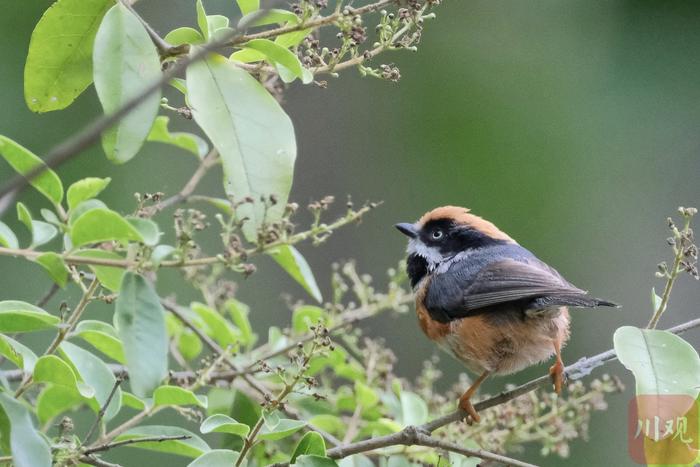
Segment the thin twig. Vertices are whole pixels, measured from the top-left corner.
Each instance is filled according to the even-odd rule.
[[[451,442],[439,440],[420,432],[416,431],[414,435],[416,437],[409,444],[430,447],[460,454],[469,457],[477,457],[483,459],[501,463],[507,466],[524,467],[536,467],[535,465],[517,460],[509,457],[497,454],[481,449],[473,449],[464,447]]]
[[[122,465],[108,462],[101,459],[95,456],[90,455],[88,456],[82,456],[80,459],[81,462],[86,464],[91,465],[98,467],[122,467]]]
[[[202,160],[190,179],[188,181],[178,193],[158,203],[151,208],[154,214],[176,204],[186,201],[192,194],[201,180],[211,167],[217,163],[218,157],[218,152],[216,149],[212,149]]]
[[[227,261],[221,255],[183,260],[167,260],[159,263],[158,267],[175,268],[183,268],[198,267],[227,262],[234,262],[243,257],[247,257],[266,252],[285,245],[293,245],[322,234],[328,233],[358,220],[371,209],[371,205],[367,205],[358,210],[349,213],[330,224],[321,224],[303,232],[265,244],[249,248],[240,252],[230,252]],[[147,263],[141,264],[129,259],[120,260],[103,258],[93,258],[70,255],[66,255],[62,258],[66,264],[77,265],[89,265],[104,266],[128,269],[137,266],[148,268],[153,266]],[[46,252],[27,249],[0,247],[0,256],[18,256],[30,259],[34,259]]]
[[[108,443],[103,444],[88,448],[83,451],[85,455],[87,455],[98,452],[102,452],[119,447],[138,443],[153,442],[160,442],[191,439],[191,435],[161,435],[159,436],[154,436],[131,439]]]
[[[77,323],[86,307],[90,303],[91,299],[99,284],[99,282],[96,277],[84,293],[76,307],[68,318],[64,326],[60,328],[57,334],[43,355],[52,355],[70,331],[71,332]],[[33,378],[29,374],[23,381],[17,389],[14,395],[15,398],[19,398],[30,386]]]
[[[391,446],[405,444],[400,440],[409,439],[414,431],[429,435],[436,430],[446,425],[464,420],[467,415],[463,410],[457,410],[446,415],[440,417],[418,427],[409,426],[398,432],[391,435],[377,437],[333,448],[327,452],[327,456],[336,459],[343,458],[353,454],[362,453]],[[504,403],[546,384],[551,383],[550,375],[545,375],[525,383],[511,390],[506,391],[473,405],[476,410],[481,411]],[[617,358],[614,348],[594,356],[581,359],[577,362],[564,368],[567,379],[576,380],[588,375],[593,369]],[[700,317],[670,328],[666,331],[676,334],[680,334],[688,330],[700,326]]]
[[[135,16],[136,16],[141,23],[159,52],[159,55],[163,58],[185,54],[189,51],[189,45],[185,44],[174,46],[163,39],[133,8],[129,1],[125,0],[121,0],[121,3]]]
[[[89,443],[95,431],[99,425],[102,420],[107,409],[118,389],[121,384],[125,379],[123,375],[118,375],[106,401],[100,409],[96,418],[84,439],[83,444]]]
[[[58,291],[60,289],[58,285],[56,283],[52,283],[51,286],[47,292],[36,302],[36,306],[40,308],[45,306]]]

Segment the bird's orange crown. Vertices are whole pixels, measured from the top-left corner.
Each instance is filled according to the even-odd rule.
[[[441,219],[449,219],[457,223],[462,224],[481,232],[495,239],[516,243],[511,237],[497,227],[492,223],[480,217],[470,213],[470,209],[456,206],[443,206],[434,209],[424,214],[417,223],[420,229],[428,222]]]

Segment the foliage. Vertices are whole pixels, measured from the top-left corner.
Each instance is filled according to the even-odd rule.
[[[357,323],[385,312],[404,313],[412,299],[401,268],[390,270],[382,292],[350,262],[334,265],[330,293],[324,298],[311,269],[296,245],[307,241],[319,246],[340,227],[355,223],[377,205],[369,202],[357,208],[351,201],[331,220],[335,199],[329,196],[308,205],[312,220],[304,230],[297,227],[298,204],[288,201],[297,151],[293,123],[279,103],[286,84],[328,85],[320,77],[355,67],[363,75],[397,82],[401,71],[393,64],[372,65],[379,53],[400,49],[414,50],[438,0],[382,0],[359,7],[338,5],[331,13],[325,0],[303,0],[288,9],[262,9],[256,0],[237,0],[241,20],[233,27],[227,17],[207,14],[203,0],[195,1],[197,25],[177,27],[161,39],[125,0],[57,0],[45,13],[32,34],[25,71],[25,100],[32,111],[49,112],[67,107],[93,82],[105,114],[119,116],[101,135],[104,153],[114,163],[128,163],[148,141],[171,145],[193,155],[198,167],[181,191],[167,198],[160,192],[137,195],[133,212],[121,214],[98,198],[111,180],[89,175],[65,188],[59,175],[29,149],[0,135],[0,156],[49,201],[37,211],[17,202],[15,212],[31,238],[25,245],[5,223],[0,222],[0,255],[20,256],[37,263],[55,285],[40,305],[13,300],[0,301],[0,354],[13,369],[3,371],[0,398],[0,452],[17,466],[106,465],[111,451],[126,446],[182,456],[193,466],[292,464],[305,466],[372,465],[371,454],[390,465],[445,464],[445,451],[451,464],[474,465],[478,458],[495,459],[527,442],[540,442],[544,454],[567,455],[569,440],[586,436],[590,411],[605,408],[604,395],[620,388],[614,379],[605,377],[586,386],[574,381],[565,399],[530,394],[517,399],[514,389],[475,431],[452,423],[436,439],[428,435],[442,424],[417,435],[414,427],[429,424],[432,416],[444,414],[454,394],[441,395],[432,389],[438,374],[429,363],[418,382],[403,381],[392,372],[396,356],[379,341],[364,337]],[[258,259],[266,255],[291,276],[315,303],[293,303],[290,319],[264,331],[250,322],[256,308],[238,301],[226,273],[254,274]],[[185,305],[157,290],[158,277],[165,268],[177,269],[202,300]],[[687,223],[677,239],[682,258],[675,262],[657,312],[663,313],[678,270],[691,268]],[[221,199],[193,194],[205,173],[220,166],[223,172]],[[176,208],[172,214],[173,241],[165,244],[163,232],[172,230],[161,213],[180,203],[200,203],[217,211],[213,225],[199,208]],[[53,291],[67,286],[81,291],[80,301],[57,311],[50,303]],[[113,323],[83,318],[85,309],[99,300],[113,307]],[[22,344],[25,333],[49,330],[54,337],[45,350]],[[169,131],[169,118],[158,111],[193,120],[191,133]],[[166,410],[183,416],[177,426],[153,425],[151,417]],[[206,252],[200,243],[204,230],[215,230],[221,241],[216,252]],[[162,80],[183,93],[178,107],[160,97]],[[338,44],[320,43],[317,32],[326,26],[337,30]],[[75,411],[90,415],[90,426],[73,427]],[[386,436],[387,443],[364,449],[363,440]],[[512,426],[506,415],[532,419]],[[378,18],[374,30],[365,25],[374,12]]]

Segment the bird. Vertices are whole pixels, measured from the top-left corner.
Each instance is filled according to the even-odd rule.
[[[479,422],[480,418],[471,401],[479,386],[491,375],[509,375],[555,356],[555,360],[549,371],[555,393],[561,394],[565,368],[560,353],[570,336],[570,317],[568,308],[620,307],[617,303],[587,296],[587,292],[571,284],[553,268],[541,260],[492,223],[472,213],[466,207],[442,206],[427,212],[415,223],[399,223],[394,226],[408,238],[406,269],[415,297],[416,312],[421,330],[440,347],[463,363],[467,369],[478,376],[459,399],[458,407],[466,413],[468,423]]]

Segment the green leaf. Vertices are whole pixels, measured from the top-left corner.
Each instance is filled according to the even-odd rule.
[[[52,463],[52,458],[49,446],[45,440],[33,426],[28,410],[19,402],[5,393],[0,391],[0,404],[10,423],[10,444],[11,448],[12,462],[15,467],[51,467]]]
[[[89,199],[80,203],[74,208],[69,212],[69,218],[68,222],[71,227],[78,218],[79,218],[85,213],[91,210],[96,209],[108,209],[105,203],[98,199]]]
[[[168,129],[169,117],[163,116],[158,116],[155,121],[153,126],[147,138],[147,141],[163,143],[179,147],[197,156],[201,159],[208,153],[209,149],[207,143],[203,139],[196,135],[184,132],[170,132]]]
[[[328,324],[328,317],[326,312],[322,308],[315,306],[304,305],[297,308],[293,311],[292,324],[294,331],[301,333],[309,331],[310,326],[314,326],[320,323],[326,325]]]
[[[32,33],[24,74],[24,94],[27,105],[33,112],[45,112],[62,109],[71,104],[92,82],[92,65],[91,54],[96,32],[105,13],[113,4],[113,0],[59,0],[46,10]]]
[[[207,15],[206,19],[207,21],[208,29],[211,37],[216,31],[221,29],[228,28],[229,24],[229,20],[227,17],[220,15]]]
[[[216,449],[208,452],[199,457],[189,464],[187,467],[229,467],[233,466],[239,457],[239,453],[232,450]]]
[[[196,0],[196,6],[197,20],[198,26],[206,42],[210,37],[210,33],[208,25],[207,16],[203,5],[201,0]]]
[[[36,383],[49,383],[73,389],[80,393],[83,397],[90,398],[95,395],[95,389],[89,385],[79,382],[74,372],[68,364],[55,355],[46,355],[39,358],[36,363],[33,374],[33,381]]]
[[[270,256],[297,282],[318,302],[322,302],[322,296],[310,267],[305,259],[297,249],[290,245],[284,245],[269,251]]]
[[[22,364],[21,368],[27,372],[31,373],[34,369],[35,364],[38,358],[34,352],[23,344],[19,342],[8,336],[2,336],[8,345],[11,346],[13,350],[21,356]],[[13,359],[6,355],[8,359],[12,360]]]
[[[298,457],[293,465],[300,467],[339,467],[335,460],[329,458],[324,456],[314,455],[303,455]]]
[[[36,331],[54,327],[60,322],[59,318],[49,314],[42,309],[28,303],[20,301],[0,301],[0,332],[6,333],[25,332]]]
[[[153,250],[150,258],[152,263],[159,266],[161,262],[173,256],[178,256],[179,253],[177,249],[169,245],[157,245]]]
[[[54,212],[44,208],[43,207],[40,211],[41,215],[44,219],[46,221],[54,225],[61,225],[60,221]]]
[[[164,38],[165,41],[172,45],[193,44],[201,44],[206,41],[200,32],[190,27],[180,27],[169,32]]]
[[[178,349],[184,358],[189,361],[193,360],[199,356],[203,349],[203,344],[197,335],[192,331],[188,329],[183,329],[177,337]]]
[[[94,396],[96,403],[90,404],[96,413],[105,405],[116,383],[116,378],[108,366],[100,359],[91,353],[73,344],[64,341],[59,348],[64,357],[68,359],[73,366],[80,378],[87,384],[94,389]],[[118,414],[121,407],[121,389],[117,388],[115,394],[105,412],[104,419],[108,421]]]
[[[14,249],[19,249],[19,244],[17,238],[11,229],[4,223],[0,220],[0,246],[3,246]]]
[[[244,44],[243,47],[255,50],[261,53],[273,64],[279,64],[283,66],[292,73],[294,77],[301,79],[305,79],[304,69],[296,54],[292,52],[287,48],[267,39],[254,39]]]
[[[207,409],[207,400],[206,396],[201,396],[197,395],[191,391],[177,386],[172,386],[167,385],[156,388],[153,394],[154,406],[164,406],[173,405],[177,406],[194,405]]]
[[[236,389],[233,394],[233,399],[230,411],[231,415],[234,419],[246,424],[247,425],[252,428],[254,426],[261,416],[261,409],[259,404],[244,393]]]
[[[96,35],[93,55],[95,87],[105,114],[112,114],[142,91],[144,87],[158,80],[162,74],[158,52],[138,18],[125,6],[119,2],[107,12]],[[103,148],[108,158],[117,163],[124,163],[136,155],[146,138],[157,114],[160,104],[161,94],[159,90],[143,98],[142,102],[115,125],[103,133]]]
[[[153,246],[157,245],[161,235],[162,235],[157,224],[153,220],[135,217],[129,217],[125,219],[137,230],[143,239],[143,243],[148,246]]]
[[[123,217],[114,211],[103,208],[98,208],[89,210],[76,219],[71,229],[70,236],[74,246],[79,246],[87,244],[98,243],[115,240],[120,241],[125,243],[129,241],[144,242],[144,239],[138,229],[136,228]]]
[[[141,276],[129,271],[124,274],[119,296],[116,301],[116,311],[115,318],[117,331],[124,347],[126,361],[129,372],[129,378],[132,391],[138,396],[146,396],[154,390],[167,375],[168,369],[168,339],[165,324],[165,313],[160,303],[159,298],[152,286]]]
[[[250,13],[260,9],[260,0],[236,0],[239,7],[242,15],[246,15]]]
[[[267,424],[264,424],[258,436],[258,439],[270,441],[275,441],[290,436],[302,428],[307,424],[303,421],[290,419],[280,419],[274,428],[270,428]]]
[[[636,382],[636,391],[637,395],[648,394],[686,394],[696,399],[700,390],[700,359],[696,350],[687,342],[678,336],[666,331],[643,329],[630,326],[624,326],[617,329],[614,334],[614,347],[620,362],[634,374]]]
[[[294,463],[299,456],[311,455],[324,456],[326,455],[326,446],[323,437],[317,432],[309,431],[300,440],[294,450],[290,462]]]
[[[221,414],[215,414],[204,420],[200,427],[201,433],[205,434],[214,432],[217,433],[228,433],[242,437],[246,437],[250,431],[250,427],[244,423],[240,423],[228,416]]]
[[[22,354],[12,346],[12,344],[8,341],[6,336],[0,334],[0,354],[8,360],[15,364],[18,368],[22,369],[24,366],[24,359]]]
[[[365,409],[370,408],[376,405],[379,401],[379,396],[374,389],[368,386],[360,381],[355,381],[355,387],[354,385],[356,403],[361,406]]]
[[[53,281],[62,288],[66,285],[68,277],[68,271],[62,257],[56,253],[52,252],[46,252],[36,258],[36,262],[43,266]]]
[[[238,333],[223,316],[216,311],[203,304],[195,302],[191,304],[191,309],[203,320],[207,327],[206,332],[209,335],[221,346],[225,348],[230,345],[235,345],[238,341]]]
[[[253,332],[249,317],[250,310],[248,306],[241,302],[235,299],[230,299],[224,304],[229,313],[231,319],[240,331],[240,341],[244,346],[249,347],[255,343],[257,339],[257,335]]]
[[[38,166],[46,167],[43,160],[24,147],[4,136],[0,135],[0,154],[15,171],[23,175],[30,173]],[[30,184],[48,199],[56,205],[60,204],[63,197],[63,186],[61,180],[54,171],[49,168],[45,168],[42,172],[31,179]]]
[[[263,13],[253,12],[245,15],[239,20],[238,27],[240,29],[244,29],[250,27],[254,27],[272,24],[283,24],[288,22],[292,24],[298,24],[299,20],[299,17],[291,11],[280,9],[268,9]]]
[[[428,407],[424,400],[420,398],[417,394],[407,391],[403,391],[400,396],[402,415],[402,421],[405,426],[413,425],[414,426],[420,425],[427,422],[428,418]]]
[[[103,266],[89,265],[90,269],[94,272],[101,284],[108,289],[114,292],[118,292],[121,284],[125,269],[119,267]],[[74,256],[99,259],[124,260],[124,258],[115,252],[97,249],[86,249],[75,252]]]
[[[79,204],[84,201],[95,197],[101,193],[108,185],[111,181],[110,177],[105,178],[89,177],[80,180],[72,184],[67,191],[67,201],[69,209],[73,209]]]
[[[87,342],[104,354],[120,363],[125,363],[123,347],[115,329],[109,324],[105,322],[93,320],[84,320],[79,322],[74,332],[75,336],[80,338]]]
[[[660,307],[662,302],[662,298],[657,295],[654,287],[652,287],[651,292],[651,297],[652,313],[656,312],[659,308]]]
[[[298,45],[311,33],[312,29],[303,29],[305,30],[295,31],[291,32],[280,35],[275,39],[275,43],[285,48],[292,48]]]
[[[187,71],[187,86],[195,120],[205,132],[219,152],[224,168],[226,193],[239,201],[250,196],[255,202],[241,204],[237,211],[238,217],[250,219],[242,225],[244,234],[249,241],[257,240],[256,230],[265,222],[270,223],[279,220],[283,214],[291,187],[296,149],[294,131],[291,121],[276,101],[255,78],[220,55],[210,54],[207,58],[191,65]],[[277,203],[266,210],[260,199],[272,195],[277,196]]]
[[[122,391],[122,405],[130,407],[140,411],[145,410],[146,406],[145,402],[134,395],[126,391]]]
[[[129,447],[151,450],[193,458],[197,458],[203,454],[210,451],[209,447],[201,438],[189,431],[179,427],[173,426],[154,426],[139,426],[129,430],[115,438],[115,441],[119,441],[138,438],[156,436],[173,436],[186,435],[191,437],[189,439],[179,440],[169,440],[157,442],[147,442],[131,444]]]
[[[59,415],[67,411],[84,403],[85,399],[80,394],[77,390],[64,386],[48,385],[40,393],[36,402],[36,410],[38,418],[41,424],[44,425]]]

